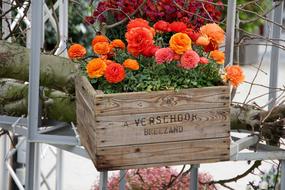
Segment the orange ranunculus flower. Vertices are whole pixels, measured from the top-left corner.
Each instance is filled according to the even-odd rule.
[[[176,53],[181,55],[182,54],[188,50],[190,50],[192,49],[191,44],[191,40],[189,36],[187,34],[183,33],[175,33],[171,38],[169,42],[170,46],[171,49]]]
[[[107,42],[97,42],[93,47],[94,54],[95,53],[99,55],[106,55],[111,51],[111,47],[109,43]]]
[[[123,65],[124,67],[129,69],[132,70],[138,70],[140,68],[139,64],[136,60],[132,59],[126,59],[123,63]]]
[[[68,55],[70,59],[78,59],[83,58],[86,54],[86,50],[82,45],[78,44],[73,44],[73,46],[72,44],[68,50]]]
[[[218,25],[214,23],[210,23],[212,24],[207,24],[201,27],[200,30],[201,34],[204,35],[208,36],[209,39],[215,43],[219,45],[224,42],[224,39],[225,37],[223,29]]]
[[[141,18],[137,18],[132,20],[128,23],[127,27],[127,31],[129,31],[133,28],[140,27],[144,27],[148,29],[152,28],[150,27],[148,21],[145,20]]]
[[[111,44],[112,47],[115,48],[125,49],[125,45],[123,41],[119,39],[116,39],[112,41]]]
[[[106,79],[109,83],[118,83],[122,81],[123,79],[124,81],[125,75],[125,71],[123,66],[117,63],[112,63],[108,65],[107,64],[106,70],[104,75]]]
[[[125,34],[127,42],[128,42],[128,47],[127,45],[128,53],[129,51],[132,55],[137,56],[143,52],[148,47],[153,45],[153,36],[149,29],[142,27],[137,27],[132,29]]]
[[[210,57],[214,60],[219,64],[224,64],[225,56],[224,52],[223,52],[219,50],[215,50],[210,52]]]
[[[234,66],[227,66],[225,69],[226,73],[225,75],[225,79],[226,81],[230,81],[231,85],[233,85],[234,88],[238,87],[244,80],[245,78],[243,71],[240,66],[236,65],[232,65]]]
[[[209,38],[206,36],[202,36],[198,37],[198,38],[195,43],[198,45],[203,46],[208,46],[210,42]]]
[[[104,75],[106,68],[107,65],[106,64],[105,60],[104,60],[100,58],[95,58],[88,62],[87,66],[86,67],[86,71],[90,79],[91,78],[98,78]]]
[[[108,38],[106,36],[102,35],[98,35],[94,37],[92,41],[92,48],[96,43],[101,42],[109,42]]]

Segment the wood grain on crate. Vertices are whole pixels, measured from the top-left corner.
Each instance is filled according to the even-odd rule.
[[[109,170],[183,164],[192,164],[228,160],[229,158],[229,133],[230,129],[229,124],[229,87],[225,86],[196,89],[190,89],[175,91],[144,92],[132,93],[102,94],[102,91],[95,91],[87,79],[83,77],[76,77],[76,86],[77,123],[82,143],[85,147],[95,165],[98,170]]]
[[[115,146],[109,147],[99,148],[97,154],[97,166],[102,169],[114,169],[133,168],[137,168],[136,165],[139,164],[138,168],[139,167],[146,167],[157,166],[158,164],[162,166],[179,164],[192,163],[210,162],[226,160],[228,159],[229,143],[229,138],[220,138],[216,139],[200,140],[183,141],[163,143],[155,143],[145,144],[126,146]]]
[[[229,105],[229,94],[227,86],[220,86],[218,87],[212,87],[192,89],[188,89],[176,91],[167,91],[145,92],[126,93],[110,94],[105,94],[96,96],[96,115],[100,116],[111,115],[133,114],[158,112],[169,111],[174,111],[191,110],[208,108],[217,108],[224,107]]]
[[[164,112],[148,114],[125,115],[113,116],[102,116],[96,117],[96,133],[97,137],[96,141],[98,147],[117,145],[125,145],[137,143],[160,142],[177,141],[191,139],[193,140],[200,139],[224,137],[229,135],[229,128],[227,127],[229,122],[229,109],[224,108],[213,109],[194,110],[177,112]],[[185,116],[180,118],[181,121],[177,121],[179,116]],[[158,118],[159,116],[160,120],[154,120]],[[187,118],[185,120],[186,114]]]

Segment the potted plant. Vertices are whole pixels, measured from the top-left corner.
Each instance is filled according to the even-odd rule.
[[[98,170],[109,170],[180,164],[187,163],[196,163],[229,160],[229,86],[224,83],[229,80],[235,87],[241,83],[244,77],[241,69],[237,66],[231,66],[224,69],[222,65],[224,61],[224,53],[217,49],[224,40],[224,31],[216,24],[212,23],[201,27],[198,35],[181,22],[169,23],[165,21],[158,21],[152,26],[144,19],[138,18],[132,20],[128,23],[125,36],[127,45],[120,39],[111,40],[103,35],[98,35],[92,40],[93,55],[86,57],[86,51],[84,47],[78,44],[73,44],[68,51],[69,57],[79,63],[84,76],[76,77],[76,87],[77,123],[82,142]]]

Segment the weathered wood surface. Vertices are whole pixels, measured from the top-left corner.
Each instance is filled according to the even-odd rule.
[[[171,111],[177,111],[188,110],[216,108],[225,107],[229,107],[229,91],[227,86],[221,86],[217,87],[210,87],[204,88],[188,89],[176,91],[168,91],[146,92],[123,93],[113,94],[104,94],[96,96],[96,115],[101,116],[109,115],[130,114],[149,113],[162,112],[166,110]]]
[[[91,132],[90,134],[90,130],[95,126],[95,121],[94,119],[95,115],[93,111],[95,104],[94,100],[95,96],[94,91],[90,91],[90,86],[92,87],[87,80],[88,82],[84,81],[88,79],[82,78],[80,76],[80,80],[75,80],[76,90],[76,111],[78,131],[80,136],[81,143],[86,149],[90,156],[91,160],[96,160],[96,143],[95,145],[94,141],[96,138],[96,134]]]
[[[169,165],[201,163],[229,160],[229,135],[230,129],[229,125],[230,121],[229,114],[229,87],[215,87],[199,89],[192,89],[177,91],[172,91],[129,93],[124,93],[107,95],[95,91],[86,78],[79,76],[76,80],[77,120],[82,143],[86,148],[98,170],[108,170],[132,168]]]
[[[134,168],[157,166],[177,165],[181,164],[206,163],[218,161],[223,161],[228,160],[229,154],[229,138],[217,138],[219,139],[196,140],[161,143],[154,143],[144,144],[125,146],[113,146],[101,148],[98,148],[97,157],[97,167],[102,170]]]
[[[220,108],[214,110],[210,109],[169,112],[163,112],[144,114],[123,115],[115,116],[96,116],[96,128],[93,129],[97,136],[96,142],[98,147],[121,145],[125,145],[137,143],[160,142],[176,141],[192,139],[215,138],[228,136],[230,131],[228,127],[229,121],[229,110],[224,108]]]

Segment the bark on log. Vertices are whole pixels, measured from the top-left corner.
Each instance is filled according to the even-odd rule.
[[[48,55],[41,54],[40,80],[40,84],[47,87],[70,93],[74,93],[74,76],[78,70],[75,65],[72,61],[66,58],[56,56]],[[24,47],[4,41],[0,41],[0,78],[9,78],[16,79],[24,81],[28,81],[29,73],[29,66],[30,50]]]
[[[4,115],[17,116],[27,115],[28,105],[28,85],[21,82],[9,79],[0,79],[0,115]],[[60,91],[47,88],[43,88],[40,99],[41,99],[43,116],[49,119],[69,122],[71,121],[75,122],[76,117],[75,114],[75,98],[74,96]]]
[[[285,138],[285,131],[283,128],[285,124],[285,105],[281,105],[277,106],[271,111],[261,110],[249,105],[242,105],[244,106],[236,105],[231,105],[231,130],[248,130],[254,132],[259,132],[264,139],[268,144],[278,146],[280,138]]]

